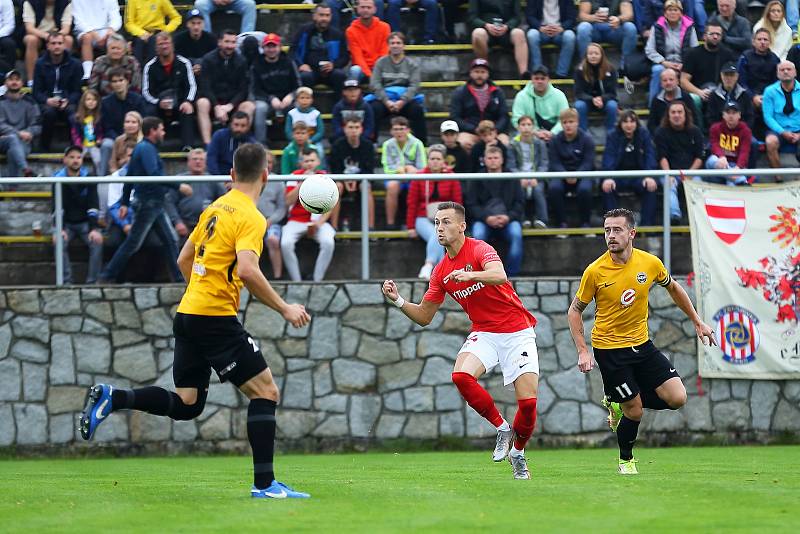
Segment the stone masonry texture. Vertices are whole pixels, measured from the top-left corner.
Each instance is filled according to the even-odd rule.
[[[111,448],[124,453],[145,450],[170,452],[191,450],[216,451],[246,450],[246,399],[230,384],[220,384],[214,375],[205,411],[197,420],[184,422],[119,411],[100,427],[93,444],[84,444],[76,430],[87,387],[100,381],[124,388],[154,385],[172,388],[172,357],[171,320],[183,289],[177,286],[153,287],[0,289],[0,426],[0,448],[11,447],[18,451],[58,448],[67,452]],[[283,395],[277,418],[280,446],[316,450],[356,444],[361,448],[397,438],[411,440],[463,439],[465,443],[494,438],[494,429],[464,404],[450,380],[453,363],[470,325],[461,308],[448,298],[429,327],[419,328],[382,300],[379,283],[274,284],[288,301],[304,303],[314,316],[310,327],[298,330],[286,326],[278,315],[245,294],[240,317],[268,362]],[[800,438],[800,381],[760,381],[699,379],[692,327],[660,288],[653,288],[650,315],[651,337],[680,371],[689,394],[688,404],[679,412],[646,412],[640,437],[660,443],[689,443],[701,441],[760,442]],[[599,370],[583,376],[576,368],[576,355],[566,321],[566,307],[577,285],[577,280],[527,279],[516,281],[516,289],[538,319],[537,340],[541,372],[535,442],[545,444],[614,444],[614,436],[606,429],[604,412],[598,405],[603,390]],[[504,387],[497,368],[481,380],[507,418],[511,419],[517,407],[512,387]],[[405,298],[417,300],[426,288],[422,282],[400,283]],[[585,314],[586,334],[590,333],[592,318]]]

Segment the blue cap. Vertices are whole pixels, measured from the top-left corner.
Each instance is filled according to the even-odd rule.
[[[203,16],[199,9],[195,8],[188,11],[186,18],[187,21],[191,19],[196,17],[201,18],[203,18]]]

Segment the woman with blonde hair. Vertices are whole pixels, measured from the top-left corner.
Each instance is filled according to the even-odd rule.
[[[788,24],[786,19],[784,5],[778,0],[772,0],[766,5],[762,16],[754,26],[753,33],[764,27],[770,34],[772,38],[772,43],[770,48],[781,60],[785,60],[790,49],[793,43],[792,32],[797,31],[797,27],[793,30]]]
[[[111,159],[109,163],[109,172],[112,173],[120,169],[124,163],[126,156],[126,144],[134,143],[134,145],[143,139],[142,126],[143,119],[140,113],[133,111],[126,113],[123,125],[123,133],[116,138],[113,146]]]

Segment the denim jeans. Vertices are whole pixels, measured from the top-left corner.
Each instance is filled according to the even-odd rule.
[[[419,0],[418,6],[425,9],[424,24],[424,40],[435,40],[439,33],[439,7],[436,0]],[[385,20],[391,27],[392,31],[401,31],[400,16],[401,7],[405,4],[405,0],[388,0],[388,5],[385,12]]]
[[[531,192],[525,191],[526,215],[531,215],[532,217],[541,221],[546,225],[548,224],[549,220],[546,196],[545,180],[538,180],[536,187],[532,187],[530,191]],[[532,203],[532,214],[530,208]]]
[[[225,6],[216,6],[212,0],[196,0],[194,7],[198,9],[202,13],[205,23],[205,31],[212,32],[210,14],[219,9],[234,11],[242,17],[240,29],[240,33],[255,31],[256,19],[256,2],[253,0],[232,0],[231,3]]]
[[[582,226],[588,226],[590,221],[592,198],[592,187],[593,183],[591,179],[578,179],[577,184],[567,184],[565,180],[554,179],[556,180],[549,180],[548,187],[548,200],[556,224],[562,224],[566,223],[566,215],[565,204],[566,190],[570,189],[575,191],[577,197],[579,217]]]
[[[69,223],[65,222],[63,228],[66,233],[66,238],[63,244],[62,258],[63,264],[63,280],[65,284],[73,284],[71,265],[68,250],[69,243],[77,236],[89,249],[89,262],[86,280],[86,284],[92,284],[96,282],[98,274],[102,267],[103,243],[95,244],[90,241],[88,235],[90,231],[88,222],[80,223]]]
[[[109,166],[113,151],[114,140],[109,138],[104,138],[101,143],[100,148],[101,159],[100,160],[100,165],[98,169],[98,176],[105,176],[109,174]]]
[[[531,70],[538,66],[542,65],[541,44],[554,43],[560,50],[555,73],[558,78],[566,78],[570,77],[570,69],[576,43],[576,36],[573,30],[566,30],[556,36],[552,37],[542,34],[539,30],[531,29],[527,33],[527,38],[530,54],[529,66]]]
[[[444,247],[439,244],[434,225],[427,217],[417,217],[415,221],[415,228],[420,238],[426,241],[426,257],[425,261],[436,264],[444,257]]]
[[[176,235],[165,213],[165,200],[147,200],[137,204],[133,224],[127,237],[99,277],[105,281],[116,281],[127,265],[130,258],[141,248],[151,228],[156,232],[164,247],[168,259],[167,264],[173,280],[182,283],[184,279],[176,263],[178,252]]]
[[[606,132],[615,128],[618,114],[618,104],[616,100],[610,100],[605,102],[605,106],[602,110],[595,108],[594,105],[583,100],[576,100],[574,106],[578,112],[579,116],[579,125],[581,129],[588,132],[588,115],[590,111],[602,111],[605,115],[605,121],[604,125]]]
[[[798,0],[784,0],[786,21],[790,28],[793,34],[798,31],[798,22],[800,22],[800,10],[798,7]]]
[[[331,7],[332,12],[331,21],[331,25],[338,29],[342,28],[340,20],[341,15],[341,11],[345,6],[344,0],[325,0],[325,4]],[[377,0],[375,3],[376,11],[375,15],[380,19],[385,21],[384,14],[384,4],[383,0]],[[349,14],[350,19],[346,21],[346,25],[349,25],[352,20],[357,17],[357,13],[353,12]],[[354,5],[357,3],[351,0],[350,3]]]
[[[635,193],[640,199],[641,203],[641,217],[640,224],[643,226],[651,226],[656,224],[657,193],[648,191],[643,184],[643,178],[615,178],[616,189],[608,193],[602,192],[603,209],[607,212],[618,207],[618,194],[622,192],[631,191]]]
[[[638,36],[636,26],[631,22],[624,22],[620,28],[612,29],[608,23],[598,23],[580,22],[577,27],[577,37],[578,57],[582,59],[585,55],[587,47],[591,42],[604,43],[612,43],[621,47],[622,52],[620,70],[624,65],[624,58],[631,55],[636,51],[636,44]]]
[[[711,183],[725,184],[731,186],[733,186],[747,183],[747,177],[743,175],[733,175],[729,176],[706,177],[702,180]],[[720,158],[717,156],[712,154],[707,159],[705,163],[705,169],[715,169],[717,163]],[[728,168],[732,168],[737,164],[734,162],[728,161]]]
[[[476,239],[486,241],[492,238],[500,239],[509,243],[508,256],[505,262],[506,271],[509,276],[516,276],[520,272],[523,254],[523,248],[522,227],[519,221],[512,221],[502,228],[492,228],[481,221],[474,221],[472,229],[472,236]]]
[[[24,169],[28,168],[26,157],[30,152],[31,148],[30,144],[23,142],[16,133],[0,136],[0,153],[6,153],[8,162],[8,176],[18,177],[22,175]]]

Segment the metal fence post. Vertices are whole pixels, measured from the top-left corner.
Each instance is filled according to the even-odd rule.
[[[63,252],[65,244],[62,237],[63,227],[63,219],[62,215],[63,208],[62,185],[59,181],[54,184],[55,196],[55,211],[54,216],[55,230],[54,234],[55,238],[55,255],[56,277],[56,285],[59,286],[63,285]]]
[[[361,180],[361,271],[361,280],[369,280],[370,276],[369,261],[369,209],[370,181],[365,178]]]
[[[671,264],[671,205],[671,189],[672,187],[670,175],[664,175],[663,196],[663,262],[668,272],[670,272]]]

